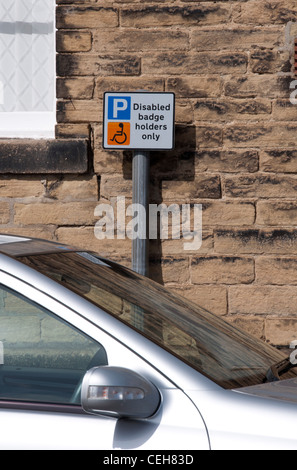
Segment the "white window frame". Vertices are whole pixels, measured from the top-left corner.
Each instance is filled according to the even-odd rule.
[[[54,138],[55,134],[56,116],[56,40],[56,24],[55,20],[56,12],[56,1],[52,0],[52,22],[53,26],[51,32],[51,38],[52,56],[50,60],[50,64],[52,79],[48,100],[47,109],[42,111],[29,109],[29,110],[0,111],[0,138]],[[4,104],[5,86],[0,79],[0,104]],[[15,24],[22,28],[30,27],[30,22],[23,21],[18,22],[16,17]],[[38,6],[42,5],[41,0],[28,0],[35,2]],[[31,22],[33,34],[37,34],[34,31],[34,21]],[[9,22],[3,23],[4,27],[9,27]],[[11,4],[20,0],[9,0]],[[15,34],[19,34],[17,31]],[[1,26],[1,17],[0,24]]]

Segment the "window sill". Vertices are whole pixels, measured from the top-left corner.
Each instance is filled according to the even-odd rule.
[[[86,139],[0,139],[0,174],[17,174],[21,175],[28,174],[82,174],[87,172],[89,168],[89,152],[90,154],[89,141]]]

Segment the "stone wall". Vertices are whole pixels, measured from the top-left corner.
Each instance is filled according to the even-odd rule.
[[[174,92],[176,96],[176,149],[171,152],[156,152],[151,154],[151,181],[150,194],[152,203],[203,204],[203,243],[198,251],[185,251],[182,240],[151,241],[151,277],[273,344],[284,345],[297,336],[297,121],[297,105],[290,103],[291,85],[294,79],[294,42],[297,35],[297,5],[290,0],[154,1],[119,0],[114,2],[95,0],[57,0],[57,139],[90,139],[92,152],[88,171],[82,174],[2,175],[0,187],[1,208],[0,221],[2,231],[43,237],[90,248],[130,265],[131,240],[97,240],[93,229],[97,221],[94,210],[99,203],[112,204],[116,196],[125,196],[127,204],[131,202],[131,153],[118,151],[103,151],[102,146],[102,100],[104,91],[132,91],[141,89]]]

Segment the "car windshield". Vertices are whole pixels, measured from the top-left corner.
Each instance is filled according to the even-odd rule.
[[[64,285],[117,318],[179,358],[224,388],[229,389],[255,385],[263,382],[270,366],[285,357],[281,352],[235,327],[220,317],[209,312],[182,297],[177,296],[157,283],[113,262],[104,259],[93,253],[87,252],[70,252],[32,255],[19,258],[22,262]],[[285,376],[295,376],[294,369]]]

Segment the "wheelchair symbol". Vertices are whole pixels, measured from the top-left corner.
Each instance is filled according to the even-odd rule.
[[[121,123],[109,123],[108,126],[108,144],[111,145],[129,145],[130,143],[130,123],[123,123],[119,122]]]
[[[123,123],[119,123],[119,126],[120,130],[116,132],[114,136],[111,140],[111,142],[115,141],[117,144],[122,145],[127,141],[127,135],[124,131],[124,127]]]

